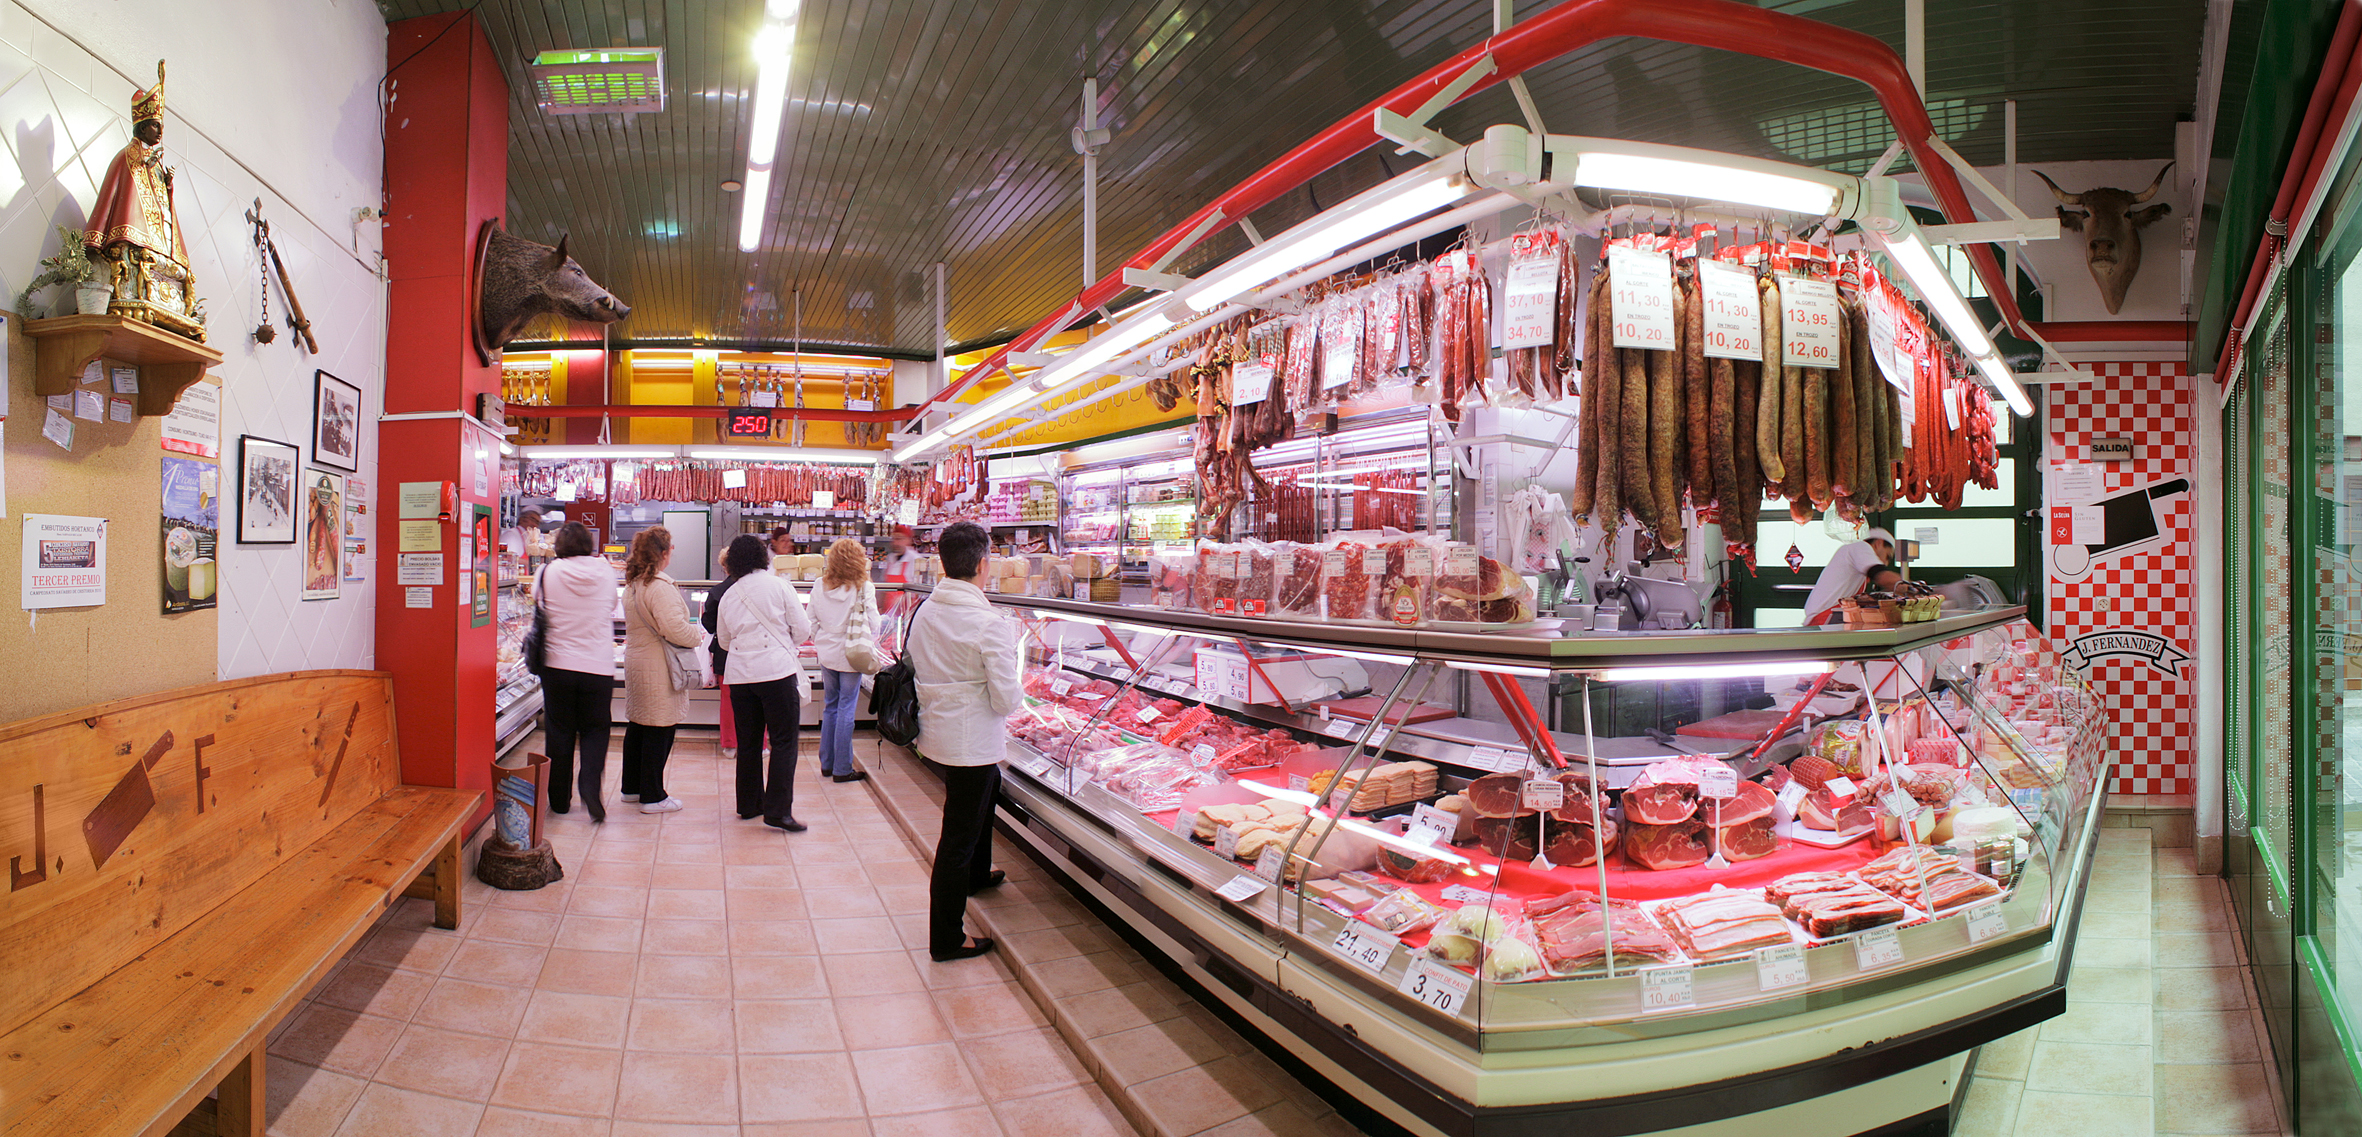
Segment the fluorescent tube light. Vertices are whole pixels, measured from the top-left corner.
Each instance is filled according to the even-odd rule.
[[[2024,391],[2005,360],[1996,353],[1977,357],[1975,361],[2014,413],[2021,417],[2030,416],[2033,409]]]
[[[687,452],[687,458],[703,460],[771,462],[776,463],[820,463],[873,465],[885,458],[882,452],[842,449],[736,446],[730,447],[695,449]]]
[[[754,251],[760,243],[771,175],[770,169],[750,169],[746,172],[741,196],[742,212],[738,237],[739,248],[743,251]]]
[[[1705,199],[1751,205],[1786,212],[1825,216],[1835,212],[1840,196],[1838,188],[1821,182],[1731,166],[1632,153],[1584,152],[1577,157],[1574,185],[1648,195]]]
[[[1315,654],[1348,658],[1361,661],[1403,666],[1409,666],[1417,661],[1411,656],[1335,648],[1326,646],[1314,647],[1284,641],[1257,640],[1268,646],[1283,647]]]
[[[1305,806],[1309,808],[1318,806],[1320,800],[1318,796],[1308,792],[1279,788],[1251,779],[1239,779],[1235,784],[1240,788],[1262,795],[1267,798],[1286,801]]]
[[[1446,178],[1440,170],[1429,168],[1354,197],[1225,263],[1181,292],[1188,304],[1199,313],[1211,311],[1254,286],[1315,263],[1344,248],[1459,200],[1468,190]]]
[[[1538,678],[1549,678],[1553,673],[1552,669],[1459,660],[1445,660],[1447,666],[1463,670]]]
[[[1050,390],[1082,376],[1084,372],[1132,350],[1174,326],[1175,321],[1163,312],[1150,312],[1128,320],[1081,347],[1038,375],[1035,380],[1042,390]]]
[[[749,169],[770,169],[775,158],[786,102],[786,88],[790,67],[788,52],[792,46],[793,28],[767,24],[755,37],[755,52],[760,64],[753,102],[747,160]]]
[[[1761,662],[1712,665],[1678,665],[1621,667],[1605,669],[1597,673],[1597,679],[1611,681],[1735,678],[1820,674],[1832,670],[1833,665],[1826,661],[1765,661]]]
[[[1949,276],[1935,260],[1917,231],[1908,231],[1900,235],[1883,237],[1884,250],[1891,261],[1900,269],[1918,294],[1930,305],[1960,347],[1972,357],[1991,354],[1993,346],[1982,325],[1965,299],[1961,297]]]
[[[666,459],[678,457],[678,450],[673,448],[637,447],[614,445],[591,445],[587,446],[535,446],[522,448],[522,456],[529,459],[561,460],[586,459]]]

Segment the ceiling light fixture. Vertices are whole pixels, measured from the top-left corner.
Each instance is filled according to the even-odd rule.
[[[748,142],[747,163],[738,241],[741,251],[754,251],[760,244],[771,176],[782,130],[797,14],[797,0],[769,0],[763,25],[754,36],[753,51],[758,70]]]
[[[1451,179],[1442,159],[1360,194],[1223,264],[1181,292],[1190,306],[1201,313],[1213,310],[1252,287],[1310,265],[1352,245],[1459,200],[1472,189]]]
[[[1819,217],[1837,213],[1843,196],[1838,185],[1747,166],[1744,159],[1726,155],[1713,155],[1714,161],[1703,162],[1675,156],[1694,153],[1683,148],[1585,139],[1577,142],[1614,145],[1613,151],[1577,147],[1573,182],[1578,186],[1637,194],[1721,201]]]

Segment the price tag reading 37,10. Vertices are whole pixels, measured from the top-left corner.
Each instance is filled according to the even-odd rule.
[[[1611,309],[1614,347],[1669,350],[1675,346],[1671,265],[1666,253],[1639,250],[1625,246],[1611,246],[1608,252],[1611,286]]]
[[[1472,975],[1421,957],[1407,967],[1397,991],[1447,1016],[1457,1016],[1472,986]]]

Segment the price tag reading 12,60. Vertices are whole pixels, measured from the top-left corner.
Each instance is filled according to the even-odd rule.
[[[1397,991],[1447,1016],[1457,1016],[1472,986],[1472,976],[1456,969],[1421,957],[1407,967]]]
[[[1330,943],[1331,949],[1344,958],[1373,973],[1382,973],[1399,944],[1397,938],[1359,921],[1347,921]]]
[[[1839,364],[1841,311],[1834,284],[1830,281],[1782,275],[1779,279],[1783,308],[1784,361],[1787,365],[1834,369]]]
[[[1855,938],[1857,966],[1863,972],[1893,965],[1903,961],[1904,954],[1895,930],[1891,927],[1880,927],[1860,933]]]
[[[1665,253],[1644,251],[1625,246],[1612,246],[1608,251],[1610,269],[1613,347],[1668,350],[1675,346],[1671,265]]]
[[[1770,991],[1803,984],[1809,981],[1809,973],[1801,944],[1790,943],[1783,945],[1761,949],[1754,954],[1760,991]]]
[[[1694,1006],[1693,968],[1687,964],[1641,970],[1641,1011],[1648,1012]]]

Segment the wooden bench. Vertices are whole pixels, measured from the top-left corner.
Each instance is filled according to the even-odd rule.
[[[7,861],[0,925],[0,1135],[153,1136],[192,1133],[264,1135],[265,1043],[275,1027],[400,896],[432,897],[438,927],[456,928],[460,914],[462,828],[478,807],[479,791],[401,786],[390,675],[376,671],[312,671],[223,682],[125,700],[0,727],[0,860]]]

